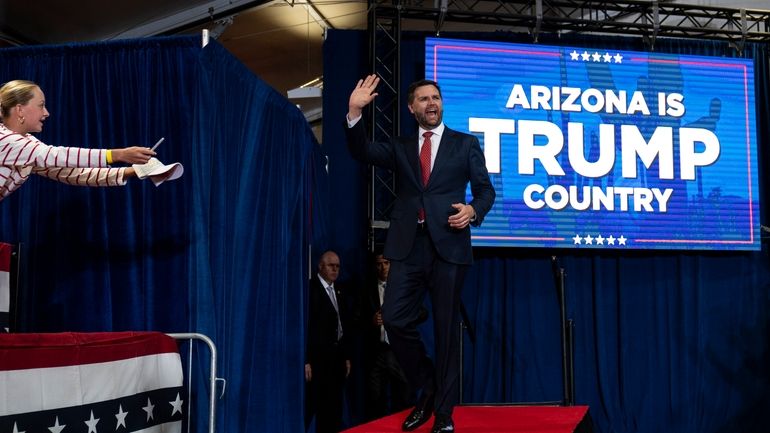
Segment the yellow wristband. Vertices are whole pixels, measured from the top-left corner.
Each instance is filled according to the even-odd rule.
[[[112,155],[112,151],[113,150],[110,149],[106,150],[106,161],[108,165],[113,163]]]

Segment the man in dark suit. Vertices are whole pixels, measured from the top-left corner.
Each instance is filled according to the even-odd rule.
[[[383,325],[381,308],[387,288],[387,281],[390,265],[390,261],[381,254],[377,254],[375,258],[376,280],[367,286],[367,291],[364,306],[365,327],[365,344],[367,355],[367,372],[366,376],[367,392],[367,403],[366,408],[367,418],[374,419],[405,409],[411,405],[411,395],[409,383],[403,370],[398,362],[390,345],[389,339]]]
[[[397,194],[392,210],[384,254],[392,262],[383,308],[383,319],[392,347],[412,386],[422,391],[417,404],[401,426],[404,431],[412,431],[427,421],[436,410],[432,433],[453,432],[452,409],[459,399],[459,381],[460,295],[467,269],[473,262],[469,224],[479,225],[493,204],[495,192],[489,178],[484,156],[477,137],[452,130],[444,125],[442,98],[438,84],[427,79],[413,83],[408,90],[408,107],[419,125],[419,134],[391,139],[387,142],[370,142],[361,120],[363,108],[374,99],[379,78],[371,75],[360,81],[350,95],[346,133],[349,150],[355,159],[393,170]],[[427,356],[416,325],[419,310],[426,293],[430,293],[434,322],[436,366]],[[469,182],[473,199],[467,204],[465,194]]]
[[[350,372],[351,366],[346,334],[346,325],[348,318],[343,293],[334,284],[339,274],[340,262],[338,255],[332,251],[327,251],[321,257],[318,264],[318,273],[310,279],[309,305],[305,373],[305,378],[307,383],[306,396],[305,425],[307,430],[314,414],[316,421],[316,433],[338,433],[341,427],[344,383]]]

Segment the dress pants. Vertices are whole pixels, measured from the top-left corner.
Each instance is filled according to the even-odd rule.
[[[305,419],[306,431],[314,414],[316,421],[316,433],[336,433],[340,431],[342,419],[346,368],[344,354],[339,344],[332,346],[311,364],[312,372],[312,380],[307,384],[306,395]]]
[[[375,419],[405,409],[411,405],[411,400],[410,386],[402,368],[398,362],[392,349],[388,343],[378,342],[371,363],[367,376],[367,419]]]
[[[391,260],[388,286],[382,308],[383,319],[391,346],[413,389],[435,394],[435,413],[450,416],[454,407],[459,402],[459,353],[461,289],[469,266],[450,263],[442,259],[437,252],[427,230],[419,228],[411,252],[404,260]],[[430,294],[433,311],[436,365],[429,359],[417,328],[419,315],[426,293]]]

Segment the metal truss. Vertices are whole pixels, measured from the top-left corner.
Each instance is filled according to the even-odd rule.
[[[412,1],[378,1],[374,7],[381,18],[398,16],[401,20],[430,20],[436,23],[437,33],[449,22],[470,23],[502,29],[515,30],[528,29],[536,38],[539,32],[587,32],[654,37],[666,37],[728,40],[735,43],[743,41],[770,42],[770,10],[754,10],[694,5],[686,5],[665,1],[625,1],[535,0],[445,0],[429,1],[416,0]]]
[[[400,35],[403,28],[409,30],[425,30],[426,22],[437,35],[442,31],[452,31],[456,25],[472,25],[475,31],[507,30],[530,33],[536,43],[541,33],[556,33],[577,32],[642,37],[650,50],[654,50],[656,40],[661,37],[707,39],[728,41],[740,53],[746,42],[770,43],[770,10],[756,10],[679,4],[668,1],[655,1],[507,0],[369,0],[369,32],[372,69],[381,79],[375,104],[371,112],[372,140],[386,140],[399,133],[400,127],[398,90],[400,86]],[[369,188],[370,248],[375,248],[384,237],[383,230],[388,227],[388,218],[395,193],[395,183],[391,173],[372,167]]]
[[[387,16],[380,16],[380,9],[370,3],[369,22],[370,62],[373,72],[379,76],[381,80],[377,90],[378,95],[372,103],[371,118],[369,124],[372,125],[371,139],[375,141],[386,141],[397,134],[400,129],[399,89],[401,84],[400,71],[400,55],[401,21],[398,9],[388,11]],[[385,229],[389,227],[389,216],[395,194],[395,180],[391,171],[371,166],[370,171],[368,204],[370,225],[369,238],[370,251],[384,242]]]

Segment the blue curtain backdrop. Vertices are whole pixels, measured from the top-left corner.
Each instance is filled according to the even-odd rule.
[[[476,343],[465,340],[464,402],[487,403],[561,401],[562,393],[559,311],[551,261],[555,253],[567,274],[568,316],[575,321],[575,379],[577,404],[589,405],[597,433],[670,432],[767,432],[765,414],[770,408],[770,258],[765,247],[757,253],[639,252],[598,253],[531,249],[476,249],[476,262],[467,279],[463,298],[476,334]],[[352,257],[366,255],[366,209],[358,203],[365,200],[366,168],[347,156],[342,128],[349,94],[358,79],[369,73],[366,33],[353,31],[330,31],[325,44],[324,147],[338,159],[331,166],[354,167],[343,172],[330,171],[330,182],[339,187],[333,195],[347,199],[335,201],[336,217],[330,227],[330,236]],[[742,55],[756,61],[761,199],[768,204],[768,174],[764,164],[770,139],[770,71],[767,45],[747,44]],[[424,72],[424,34],[404,34],[401,43],[401,78],[402,134],[415,127],[405,103],[406,86]],[[654,50],[661,52],[734,57],[739,54],[726,43],[706,41],[658,40]],[[649,49],[640,40],[617,37],[555,37],[541,35],[540,42],[549,45],[563,44],[644,51]],[[507,34],[441,34],[445,37],[485,39],[530,43],[532,38]]]
[[[304,331],[308,246],[311,238],[322,244],[328,215],[310,212],[311,190],[319,187],[321,199],[329,194],[323,156],[301,111],[250,72],[215,41],[202,50],[198,37],[176,37],[104,43],[0,49],[0,82],[21,78],[36,81],[43,89],[50,115],[39,138],[48,144],[90,147],[150,146],[161,137],[166,137],[157,154],[163,162],[180,161],[186,166],[183,178],[157,187],[134,179],[124,188],[78,188],[35,177],[0,204],[0,240],[23,244],[20,283],[20,332],[151,330],[166,332],[200,332],[212,338],[218,349],[219,376],[227,379],[227,390],[217,406],[217,432],[296,432],[302,430]],[[195,359],[194,431],[207,431],[207,404],[208,352],[202,348]]]

